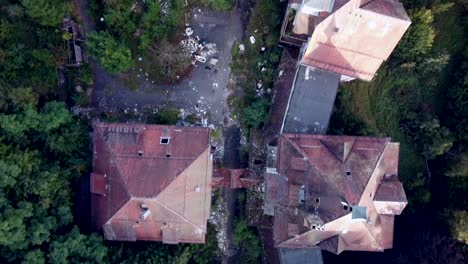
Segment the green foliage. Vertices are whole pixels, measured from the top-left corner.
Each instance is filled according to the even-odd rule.
[[[107,24],[110,28],[112,32],[123,38],[127,40],[131,39],[133,34],[137,28],[137,15],[132,7],[134,5],[134,1],[124,0],[109,4],[105,10],[104,19]]]
[[[233,1],[231,0],[191,0],[190,3],[195,6],[204,6],[212,9],[218,11],[228,11],[232,8],[233,4]]]
[[[152,42],[172,37],[175,33],[182,20],[184,15],[183,10],[183,0],[168,0],[169,4],[168,8],[163,10],[160,1],[152,0],[147,2],[148,8],[147,12],[143,15],[142,22],[143,33],[141,37],[141,48],[145,48],[149,46]]]
[[[237,79],[237,85],[243,89],[242,94],[244,96],[239,99],[235,99],[235,95],[228,98],[228,103],[232,109],[232,114],[235,118],[239,117],[246,128],[253,128],[258,129],[268,120],[269,100],[268,96],[262,97],[258,95],[265,92],[272,87],[274,79],[276,75],[276,68],[280,58],[281,50],[276,46],[279,33],[279,23],[281,20],[279,17],[279,2],[271,0],[259,0],[256,4],[251,14],[246,34],[247,37],[254,36],[257,41],[252,45],[247,38],[242,42],[245,47],[245,52],[240,52],[239,47],[239,43],[234,43],[231,51],[233,60],[231,66],[231,72]],[[261,88],[256,90],[260,82]]]
[[[152,124],[156,124],[175,125],[180,119],[180,112],[176,109],[167,109],[165,110],[159,111],[150,115],[147,120],[148,123]]]
[[[262,98],[244,109],[243,117],[243,121],[247,127],[251,127],[257,129],[263,126],[266,122],[268,118],[269,110],[270,103],[268,99],[264,98]]]
[[[233,234],[233,238],[235,245],[239,248],[241,252],[240,257],[240,263],[258,263],[261,255],[262,249],[260,241],[259,236],[249,228],[245,219],[236,219]]]
[[[449,167],[448,171],[444,174],[447,176],[452,177],[461,177],[468,180],[468,152],[461,152],[458,157],[452,160],[452,162]]]
[[[458,211],[458,210],[452,212],[452,216],[449,222],[450,227],[453,237],[463,243],[468,244],[468,211]]]
[[[50,263],[104,263],[108,253],[107,248],[102,245],[102,238],[95,234],[88,236],[81,234],[75,226],[68,234],[57,237],[57,239],[50,244],[49,249]]]
[[[66,262],[79,263],[83,261],[98,262],[106,257],[107,253],[100,240],[93,236],[89,237],[80,234],[76,228],[69,233],[67,231],[73,219],[71,212],[71,196],[70,181],[82,175],[87,169],[89,156],[87,130],[85,126],[75,120],[63,103],[49,102],[38,108],[35,104],[36,99],[25,96],[19,99],[15,97],[16,92],[7,91],[2,87],[3,97],[0,103],[1,136],[0,145],[0,189],[0,245],[1,249],[0,261],[19,261],[23,259],[25,263],[62,263]],[[30,94],[31,89],[17,89]]]
[[[412,24],[396,48],[395,55],[402,59],[406,60],[410,60],[426,54],[430,51],[435,37],[435,31],[432,25],[434,18],[432,11],[429,9],[421,9],[419,10],[415,10],[410,13],[410,17],[412,21]]]
[[[455,133],[455,134],[458,139],[468,141],[468,48],[466,48],[463,53],[463,61],[461,66],[454,74],[457,79],[454,85],[450,86],[448,89],[448,96],[447,107],[450,114],[450,118],[448,120],[449,125]]]
[[[44,93],[54,87],[57,83],[57,65],[63,62],[66,56],[66,52],[60,30],[48,26],[44,26],[35,23],[18,12],[13,13],[9,12],[14,5],[5,4],[0,11],[0,79],[15,87],[33,87],[37,92]],[[14,7],[16,9],[23,7]]]
[[[64,17],[67,10],[67,2],[63,0],[21,0],[21,3],[24,7],[27,14],[38,23],[44,26],[59,26],[62,22]]]
[[[86,43],[88,50],[89,55],[97,60],[103,68],[109,72],[114,74],[126,71],[130,69],[133,65],[133,62],[130,49],[124,46],[124,44],[120,43],[112,37],[109,33],[100,31],[102,32],[95,32],[88,34]]]
[[[454,139],[450,131],[446,128],[441,126],[439,120],[435,118],[430,119],[422,117],[414,120],[409,123],[410,131],[411,135],[415,142],[418,146],[422,154],[425,158],[430,160],[435,158],[445,153],[452,147]]]

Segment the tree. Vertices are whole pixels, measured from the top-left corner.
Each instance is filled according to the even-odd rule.
[[[445,127],[441,126],[439,120],[434,117],[425,117],[423,116],[409,122],[409,126],[411,131],[411,135],[420,149],[421,153],[425,158],[430,160],[447,152],[453,145],[454,139],[450,131]]]
[[[246,126],[251,127],[257,129],[261,127],[267,120],[269,112],[268,113],[270,103],[268,99],[264,98],[261,99],[256,101],[246,108],[244,110],[243,120]]]
[[[420,56],[428,53],[432,47],[436,33],[432,25],[434,18],[432,11],[429,9],[422,9],[416,10],[411,13],[410,16],[412,23],[410,27],[405,34],[399,43],[397,47],[395,52],[395,56],[404,60],[412,60]]]
[[[38,23],[44,26],[57,26],[61,24],[67,10],[67,2],[63,0],[21,0],[21,4],[25,7],[26,13],[34,20]]]
[[[58,237],[55,241],[50,244],[49,249],[50,263],[104,263],[108,255],[107,248],[102,243],[102,238],[95,234],[88,236],[81,234],[76,226],[68,234]]]
[[[394,262],[404,264],[412,263],[423,264],[461,264],[465,263],[462,250],[455,240],[454,240],[449,237],[442,236],[429,232],[422,232],[415,235],[408,247],[404,249],[404,253]]]
[[[87,129],[74,119],[63,103],[49,102],[38,108],[36,104],[37,100],[28,96],[17,98],[18,92],[3,84],[0,88],[3,96],[0,100],[0,135],[0,189],[0,262],[18,262],[22,260],[26,263],[65,262],[77,263],[88,262],[98,262],[107,256],[107,251],[98,238],[81,235],[77,228],[68,234],[73,217],[71,211],[71,194],[70,181],[74,178],[82,175],[89,163],[89,154],[87,138]],[[17,89],[23,92],[30,92],[30,89]]]
[[[449,223],[452,234],[454,238],[468,245],[468,211],[464,211],[456,210],[452,212],[452,217],[453,218],[449,219]]]
[[[241,252],[241,256],[240,263],[258,263],[258,261],[262,251],[259,238],[253,231],[249,228],[245,219],[241,218],[235,222],[234,231],[233,237],[235,245],[240,248]]]
[[[183,3],[181,0],[167,0],[168,6],[162,5],[160,1],[155,0],[147,1],[148,9],[144,15],[142,19],[142,23],[143,33],[141,37],[141,48],[145,48],[149,46],[153,41],[157,40],[161,40],[173,36],[182,19],[184,14]]]
[[[177,81],[177,76],[184,74],[191,65],[191,61],[190,56],[185,53],[178,45],[174,45],[165,40],[163,40],[157,44],[153,44],[149,49],[150,53],[151,67],[157,69],[158,76],[156,78],[165,82],[169,82],[169,83]]]
[[[88,34],[87,38],[86,43],[88,50],[90,56],[97,60],[104,69],[111,73],[115,74],[129,70],[133,66],[133,62],[130,49],[117,41],[112,37],[109,33],[101,31],[102,32],[95,32]]]
[[[107,7],[105,10],[104,18],[107,24],[111,27],[111,31],[117,33],[119,36],[128,40],[137,29],[136,17],[134,14],[134,9],[132,6],[136,3],[133,1],[124,0],[126,1],[119,1],[107,3]]]

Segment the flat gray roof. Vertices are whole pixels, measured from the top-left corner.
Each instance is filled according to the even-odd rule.
[[[299,65],[296,75],[294,85],[288,106],[286,115],[283,122],[282,133],[296,133],[319,134],[326,134],[341,76],[339,74],[316,68]]]
[[[280,263],[283,264],[323,264],[323,260],[321,250],[320,248],[280,248]]]

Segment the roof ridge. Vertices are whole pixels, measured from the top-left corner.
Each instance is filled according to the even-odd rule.
[[[174,210],[170,207],[158,200],[159,194],[160,194],[170,186],[170,184],[165,188],[155,197],[151,199],[153,200],[162,206],[175,214],[180,217],[184,220],[197,227],[198,228],[203,229],[201,230],[206,231],[205,228],[203,228],[197,225],[185,217],[186,216],[181,215]],[[205,148],[202,152],[197,155],[195,159],[183,170],[177,175],[171,183],[175,181],[178,178],[193,164],[200,158],[205,151],[209,150],[209,148]],[[184,202],[185,200],[185,190],[184,192]],[[184,209],[185,212],[185,207]],[[185,202],[184,205],[185,206]]]
[[[344,165],[344,158],[343,160],[336,155],[327,145],[323,139],[319,139],[320,144],[329,152],[332,156],[342,164]],[[343,143],[344,145],[344,142]]]

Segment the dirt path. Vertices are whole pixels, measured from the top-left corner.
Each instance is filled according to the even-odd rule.
[[[226,230],[228,242],[227,256],[223,256],[223,263],[236,263],[238,251],[233,241],[233,228],[234,224],[233,221],[235,216],[236,208],[235,209],[236,203],[237,194],[235,189],[225,188],[224,193],[225,206],[227,218],[227,230]],[[225,168],[238,168],[241,166],[240,155],[239,146],[240,148],[240,130],[238,126],[234,125],[224,129],[224,133],[225,141],[223,163]]]

